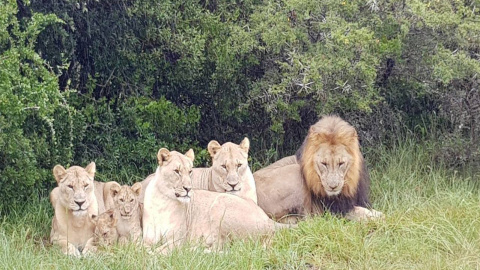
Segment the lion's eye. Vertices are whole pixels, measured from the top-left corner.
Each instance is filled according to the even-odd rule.
[[[325,162],[321,162],[322,165],[326,167],[327,167],[327,163]]]
[[[90,186],[87,184],[85,186],[84,184],[84,189],[86,189]]]
[[[239,168],[243,165],[240,163],[239,163],[237,164],[237,168]]]
[[[133,202],[134,201],[133,197],[131,200],[130,198],[130,202]]]
[[[226,169],[226,165],[224,164],[220,166],[224,169]]]
[[[74,185],[68,185],[67,187],[71,189],[75,188],[72,186]]]
[[[119,202],[124,202],[124,199],[122,198],[118,199],[121,201]]]
[[[179,175],[180,173],[179,169],[175,169],[174,172]]]
[[[339,162],[338,166],[340,167],[346,163],[344,162]]]
[[[189,172],[190,177],[191,175],[192,177],[193,172],[191,169]]]

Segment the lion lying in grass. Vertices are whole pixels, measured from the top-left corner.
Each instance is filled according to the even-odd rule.
[[[209,168],[193,168],[192,179],[192,187],[196,189],[202,189],[235,195],[245,199],[249,199],[257,204],[257,197],[254,179],[248,163],[248,154],[250,142],[245,137],[239,145],[229,142],[220,145],[217,141],[213,140],[208,144],[208,151],[212,159],[212,166]]]
[[[117,224],[118,220],[115,214],[114,209],[110,209],[105,212],[96,217],[95,216],[92,220],[95,225],[94,234],[94,242],[95,246],[100,246],[102,247],[114,245],[118,239]]]
[[[92,221],[98,214],[98,204],[94,192],[95,163],[92,162],[84,168],[77,166],[73,166],[66,170],[60,165],[56,165],[53,170],[53,174],[59,186],[51,192],[50,198],[55,211],[52,221],[52,228],[50,238],[52,243],[60,246],[63,253],[75,256],[86,255],[96,251],[93,241],[93,237],[95,225]]]
[[[245,200],[229,194],[213,192],[204,190],[192,190],[192,182],[190,176],[192,171],[194,156],[193,150],[189,150],[185,155],[162,148],[157,155],[159,166],[153,178],[145,190],[143,221],[143,238],[145,245],[150,246],[160,243],[164,243],[159,249],[166,251],[187,241],[193,241],[195,245],[201,242],[209,248],[221,248],[225,240],[229,237],[245,237],[253,235],[272,233],[278,227],[286,227],[272,221],[253,201]]]
[[[354,220],[362,220],[382,217],[382,213],[374,210],[369,210],[370,204],[368,197],[369,187],[369,176],[360,149],[356,130],[349,124],[337,116],[327,116],[311,126],[303,144],[294,156],[284,158],[263,169],[254,173],[257,190],[258,204],[264,211],[274,218],[280,220],[284,217],[286,222],[290,222],[297,217],[313,214],[320,214],[325,211],[329,211],[334,214],[339,214]]]
[[[136,183],[131,187],[127,185],[121,186],[118,184],[111,185],[111,191],[114,203],[114,210],[118,219],[116,226],[119,237],[119,242],[123,244],[131,241],[135,241],[139,240],[142,234],[141,220],[142,216],[142,207],[138,199],[142,187],[141,183]]]

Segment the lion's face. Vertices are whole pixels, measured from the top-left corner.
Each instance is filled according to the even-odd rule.
[[[191,178],[194,158],[194,153],[191,148],[185,155],[183,155],[175,151],[170,151],[162,147],[158,152],[157,156],[159,164],[159,169],[156,174],[161,173],[162,185],[166,188],[165,195],[172,199],[178,200],[183,203],[188,203],[193,193],[192,188],[192,182]]]
[[[95,225],[94,236],[95,243],[98,245],[103,246],[113,245],[117,241],[118,237],[116,226],[117,222],[117,218],[113,209],[109,209],[109,210],[103,213],[97,217],[93,217],[92,220]]]
[[[137,212],[139,208],[139,204],[138,197],[141,191],[142,186],[141,183],[136,183],[131,187],[127,185],[121,186],[117,184],[112,185],[111,188],[112,196],[114,201],[115,207],[119,214],[122,219],[130,219],[133,214]]]
[[[87,214],[87,210],[91,203],[91,198],[94,197],[94,182],[93,182],[95,171],[95,163],[91,162],[88,166],[84,168],[77,166],[73,166],[66,170],[60,165],[56,165],[53,170],[54,175],[60,189],[60,203],[66,208],[72,211],[75,216],[82,216]]]
[[[248,159],[249,141],[246,137],[239,145],[229,142],[220,145],[217,141],[211,141],[208,146],[208,150],[212,158],[212,178],[215,189],[219,192],[225,192],[234,194],[240,191],[243,187],[243,180],[248,168]]]
[[[335,196],[341,193],[344,186],[346,174],[350,166],[352,160],[352,156],[347,151],[345,146],[341,145],[337,145],[321,144],[314,158],[315,169],[321,180],[321,183],[327,196]]]

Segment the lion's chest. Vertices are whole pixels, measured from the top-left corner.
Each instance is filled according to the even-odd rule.
[[[125,219],[121,218],[118,220],[117,229],[119,236],[129,236],[133,235],[139,231],[141,231],[141,228],[139,215],[134,215],[129,219]]]
[[[95,226],[90,220],[87,215],[80,217],[75,217],[74,215],[60,218],[59,223],[59,234],[66,237],[68,242],[78,247],[84,247],[86,243],[89,239],[93,237],[94,233]]]

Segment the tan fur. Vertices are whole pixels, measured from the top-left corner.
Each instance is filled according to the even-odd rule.
[[[114,245],[118,241],[117,223],[118,219],[116,216],[114,209],[110,209],[105,212],[101,214],[97,217],[93,218],[93,223],[95,224],[94,237],[94,242],[96,246],[102,246],[102,247]]]
[[[50,238],[52,243],[60,246],[64,254],[67,254],[76,256],[85,255],[96,251],[96,247],[93,244],[94,224],[91,219],[98,215],[98,206],[94,191],[94,185],[95,163],[92,162],[85,168],[77,166],[73,166],[66,170],[60,165],[56,165],[52,171],[58,184],[58,188],[54,189],[50,196],[55,212],[52,222],[52,228]]]
[[[338,117],[325,117],[310,128],[307,138],[306,145],[303,154],[304,160],[301,165],[303,176],[309,190],[315,194],[323,197],[327,196],[323,182],[317,169],[319,161],[315,159],[317,152],[322,148],[331,155],[323,157],[328,165],[336,165],[336,160],[332,160],[333,154],[339,145],[343,145],[348,153],[351,155],[349,167],[344,178],[345,183],[341,192],[348,197],[352,197],[355,195],[360,177],[362,157],[359,146],[357,132],[352,126]],[[338,166],[334,166],[333,170],[338,170]]]
[[[244,199],[249,199],[257,204],[257,197],[254,178],[248,163],[249,140],[245,137],[240,144],[228,142],[221,145],[213,139],[208,145],[208,150],[212,158],[212,166],[209,168],[193,168],[192,183],[194,189],[201,189],[230,194],[238,196]]]
[[[111,185],[111,193],[114,203],[114,208],[118,221],[116,225],[119,237],[119,243],[126,243],[130,241],[138,241],[142,234],[141,222],[142,212],[142,208],[138,198],[142,187],[141,183],[136,183],[131,187],[127,185],[122,186],[118,185]]]
[[[368,175],[362,174],[363,166],[363,157],[360,151],[357,133],[353,127],[339,117],[333,116],[327,116],[311,126],[302,147],[297,153],[302,157],[298,161],[296,156],[286,157],[254,173],[257,190],[258,204],[267,213],[274,218],[279,219],[286,217],[302,217],[309,214],[323,213],[325,209],[322,200],[331,203],[340,200],[350,201],[355,204],[359,201],[365,201],[364,205],[369,203],[365,192],[368,188]],[[377,218],[383,215],[379,212],[355,205],[349,212],[344,215],[348,218],[358,220]],[[336,211],[342,211],[342,206],[337,206]],[[363,186],[361,192],[358,192],[360,184]]]
[[[243,199],[229,194],[213,192],[202,190],[192,190],[190,174],[193,164],[193,150],[190,155],[183,155],[174,151],[170,152],[161,148],[158,154],[159,166],[153,178],[146,188],[144,202],[143,225],[143,238],[145,245],[150,246],[158,244],[164,244],[159,248],[166,251],[187,241],[192,241],[194,245],[200,242],[210,248],[220,248],[228,236],[237,237],[242,237],[273,232],[278,224],[269,219],[267,215],[252,201]]]

